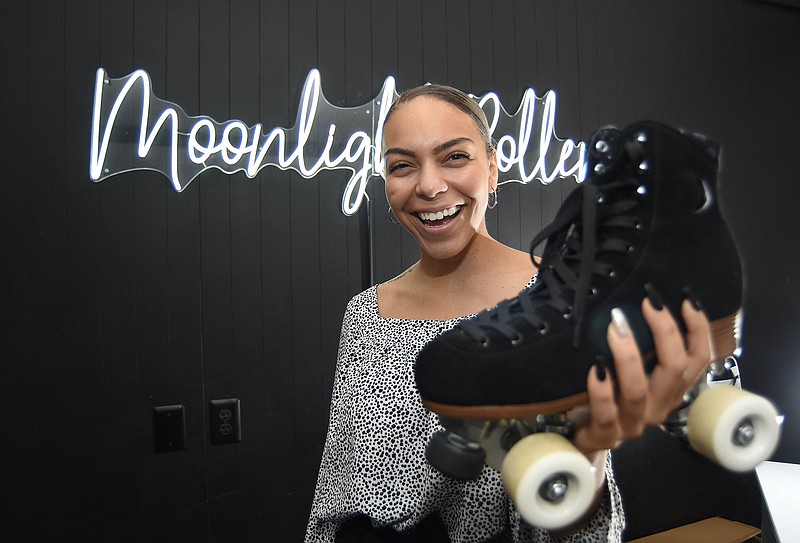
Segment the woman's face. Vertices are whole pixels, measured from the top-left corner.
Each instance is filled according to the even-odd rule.
[[[438,259],[446,259],[459,255],[477,234],[486,234],[485,215],[489,192],[495,189],[497,182],[497,167],[494,154],[487,156],[486,145],[472,118],[452,105],[440,99],[420,96],[402,105],[392,113],[384,128],[384,136],[387,198],[398,220],[416,239],[423,254]]]

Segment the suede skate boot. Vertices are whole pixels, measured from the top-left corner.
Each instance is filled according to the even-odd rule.
[[[446,421],[469,419],[525,419],[544,413],[560,413],[587,402],[586,377],[591,366],[604,359],[614,372],[605,334],[612,308],[623,309],[650,372],[655,365],[653,340],[639,308],[643,297],[654,292],[683,328],[679,306],[688,295],[701,304],[711,322],[715,356],[721,359],[735,351],[734,325],[742,300],[742,270],[737,249],[718,207],[716,177],[719,148],[714,142],[653,122],[640,122],[622,130],[602,129],[595,133],[588,148],[588,177],[566,199],[552,223],[533,239],[531,250],[546,241],[537,281],[514,298],[459,324],[452,330],[432,340],[419,354],[415,368],[416,383],[425,406]],[[476,457],[471,469],[480,464]]]

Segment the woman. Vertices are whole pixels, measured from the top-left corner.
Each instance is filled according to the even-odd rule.
[[[574,443],[598,468],[597,509],[570,533],[551,534],[526,524],[506,497],[499,474],[487,466],[475,481],[461,482],[447,478],[425,462],[424,451],[429,437],[440,428],[436,416],[424,409],[414,384],[413,363],[423,345],[461,320],[514,295],[530,284],[536,271],[528,255],[499,243],[488,234],[485,221],[486,207],[495,202],[499,170],[485,115],[469,96],[450,87],[431,85],[408,90],[393,105],[384,124],[384,145],[386,192],[393,216],[419,243],[420,260],[398,277],[358,294],[348,305],[343,324],[328,433],[306,538],[307,542],[354,541],[547,541],[562,536],[575,541],[620,541],[623,524],[619,495],[610,470],[607,451],[623,440],[639,436],[646,425],[659,424],[680,401],[683,393],[709,361],[708,326],[705,316],[686,301],[682,309],[688,330],[686,347],[671,315],[646,299],[641,306],[659,348],[659,364],[649,378],[644,373],[639,353],[623,319],[609,325],[608,340],[614,357],[617,391],[601,367],[589,372],[587,377],[591,414],[587,423],[576,430]]]

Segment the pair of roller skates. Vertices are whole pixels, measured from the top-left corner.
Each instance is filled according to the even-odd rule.
[[[701,136],[682,132],[657,123],[643,121],[621,131],[610,128],[597,131],[588,146],[588,178],[567,197],[552,223],[532,240],[531,250],[546,241],[536,282],[513,299],[464,322],[430,342],[418,356],[414,375],[425,407],[438,414],[445,431],[433,435],[425,453],[431,465],[457,480],[477,478],[486,463],[501,471],[506,490],[527,522],[550,530],[568,526],[585,514],[594,499],[595,477],[591,464],[569,441],[574,427],[587,417],[586,374],[598,361],[614,372],[606,337],[612,307],[624,310],[649,372],[655,367],[654,342],[639,308],[643,296],[654,291],[683,328],[679,307],[688,294],[701,304],[711,324],[713,360],[704,376],[685,395],[683,404],[665,423],[666,430],[688,441],[692,448],[732,471],[749,471],[775,451],[781,429],[776,409],[768,400],[740,389],[736,362],[743,279],[739,254],[718,206],[716,181],[719,146]]]

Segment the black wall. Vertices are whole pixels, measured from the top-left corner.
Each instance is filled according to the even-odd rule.
[[[582,140],[600,125],[652,118],[705,132],[724,145],[723,206],[742,250],[747,273],[743,374],[746,387],[773,397],[788,417],[777,460],[800,462],[800,380],[793,366],[800,349],[800,235],[794,221],[800,195],[797,173],[800,11],[797,2],[620,0],[375,1],[135,0],[29,1],[4,4],[0,18],[0,97],[2,109],[0,196],[0,339],[0,399],[5,415],[1,442],[0,539],[19,541],[300,541],[307,517],[325,432],[341,315],[348,298],[371,283],[392,277],[417,258],[414,241],[387,220],[381,179],[371,181],[372,206],[347,219],[338,208],[348,174],[328,171],[313,180],[270,168],[251,180],[210,170],[179,194],[157,172],[129,172],[94,185],[88,178],[90,122],[95,69],[102,66],[115,78],[142,67],[153,77],[155,94],[194,114],[288,128],[294,123],[300,90],[309,68],[320,68],[325,96],[337,105],[355,106],[373,99],[387,75],[396,75],[399,90],[427,81],[446,82],[477,94],[495,89],[508,110],[516,110],[525,88],[558,91],[557,134]],[[616,453],[633,536],[717,514],[758,524],[760,503],[752,476],[730,476],[656,433]],[[575,181],[560,181],[550,185],[505,186],[498,208],[489,215],[490,230],[503,241],[522,248],[551,217]],[[153,451],[152,408],[173,403],[186,406],[187,444],[185,451],[157,454]],[[228,397],[241,398],[244,439],[238,445],[210,446],[208,435],[208,401]]]

